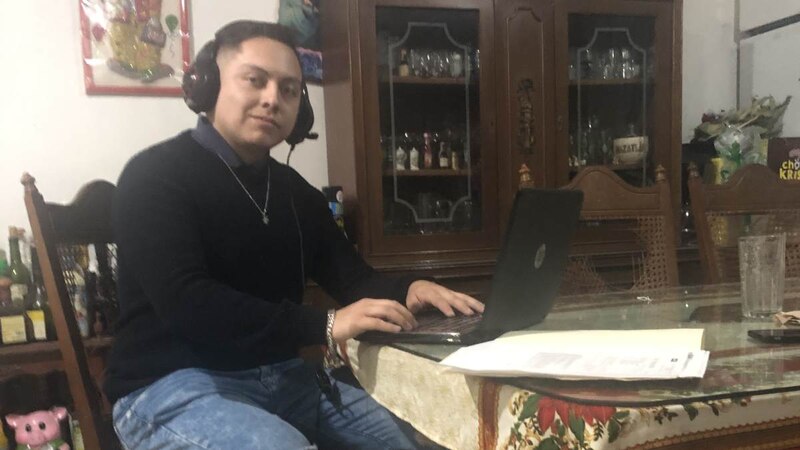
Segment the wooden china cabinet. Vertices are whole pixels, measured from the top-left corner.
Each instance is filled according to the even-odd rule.
[[[605,164],[633,185],[652,184],[657,164],[666,168],[677,209],[680,189],[681,0],[325,0],[321,6],[329,183],[344,186],[346,215],[354,229],[360,253],[375,266],[386,270],[432,269],[441,274],[491,273],[523,164],[529,166],[536,187],[564,186],[584,165]]]

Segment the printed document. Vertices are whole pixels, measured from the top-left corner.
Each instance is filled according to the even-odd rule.
[[[623,380],[701,378],[705,372],[710,352],[702,350],[703,329],[661,329],[657,330],[591,330],[548,332],[512,332],[492,341],[461,348],[443,360],[441,364],[457,371],[479,375],[502,377],[526,376],[565,379],[610,379]]]

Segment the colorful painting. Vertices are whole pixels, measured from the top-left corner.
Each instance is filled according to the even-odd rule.
[[[182,96],[181,83],[183,72],[190,64],[188,0],[78,0],[81,16],[82,44],[86,93],[91,94]]]
[[[319,12],[320,0],[280,0],[279,17],[277,22],[295,30],[298,44],[298,51],[304,76],[307,82],[322,82],[322,57],[319,30],[319,22],[320,16]]]

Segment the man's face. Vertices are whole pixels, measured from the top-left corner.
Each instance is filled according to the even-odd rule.
[[[281,42],[258,36],[242,42],[239,49],[222,49],[216,60],[220,69],[220,92],[215,106],[209,117],[212,124],[247,163],[264,156],[264,150],[271,148],[284,140],[292,131],[297,117],[301,92],[301,69],[293,50]]]

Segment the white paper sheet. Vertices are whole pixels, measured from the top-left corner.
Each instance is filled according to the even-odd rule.
[[[706,369],[709,353],[701,349],[703,329],[677,329],[673,330],[590,330],[567,332],[513,334],[473,346],[461,348],[443,360],[441,364],[455,370],[472,374],[503,377],[523,376],[546,377],[565,379],[612,379],[623,380],[697,378],[702,377]]]

